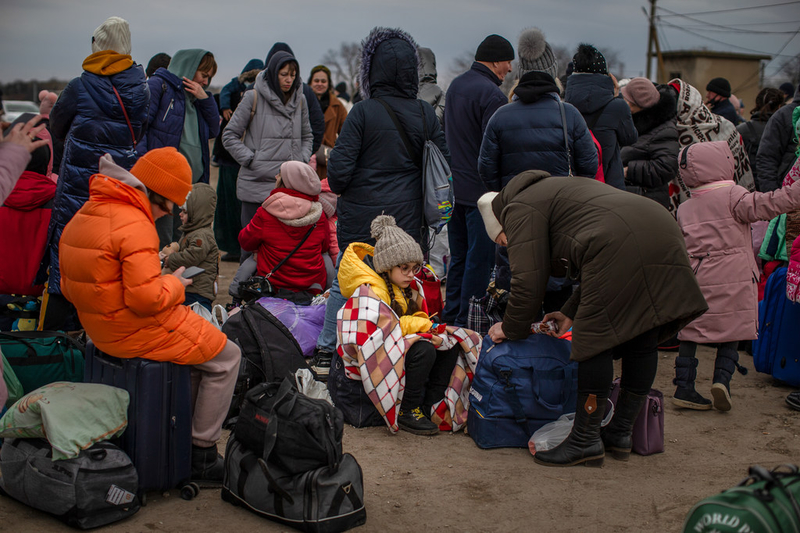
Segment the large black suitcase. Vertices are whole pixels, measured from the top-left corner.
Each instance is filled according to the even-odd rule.
[[[85,382],[106,384],[124,389],[131,395],[128,413],[129,425],[119,440],[119,447],[129,455],[139,475],[139,499],[145,504],[145,493],[149,491],[162,491],[186,485],[191,475],[191,367],[169,363],[137,358],[127,359],[111,357],[99,351],[90,340],[86,348]]]

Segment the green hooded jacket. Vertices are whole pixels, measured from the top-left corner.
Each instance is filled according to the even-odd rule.
[[[170,254],[165,261],[165,266],[172,270],[182,267],[197,266],[206,270],[192,278],[192,284],[186,287],[186,293],[196,293],[213,301],[216,295],[215,286],[218,274],[219,264],[219,252],[212,228],[217,199],[213,187],[204,183],[195,183],[188,197],[185,206],[188,217],[187,223],[181,226],[182,236],[179,242],[179,251]]]
[[[184,120],[184,125],[178,150],[186,157],[192,168],[193,181],[197,182],[204,173],[202,148],[200,144],[200,137],[197,110],[193,104],[196,99],[194,95],[186,92],[186,100]],[[201,49],[177,50],[170,63],[167,70],[174,74],[182,80],[184,77],[192,80],[203,58],[209,51]]]

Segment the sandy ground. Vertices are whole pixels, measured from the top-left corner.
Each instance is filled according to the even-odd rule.
[[[757,464],[770,467],[789,462],[800,463],[800,413],[789,409],[783,399],[792,389],[774,382],[770,376],[754,372],[752,358],[742,353],[742,364],[750,370],[747,376],[736,375],[732,384],[733,410],[727,413],[676,410],[670,403],[674,354],[662,353],[655,387],[665,393],[666,452],[648,457],[633,455],[628,463],[607,458],[603,468],[548,468],[536,465],[527,449],[480,450],[465,433],[421,437],[403,433],[391,436],[385,428],[345,428],[344,450],[354,455],[363,469],[368,522],[359,531],[448,531],[669,532],[680,531],[685,515],[698,500],[732,486],[746,476],[748,465]],[[180,531],[213,532],[290,530],[220,500],[219,490],[204,490],[194,501],[185,501],[174,491],[148,494],[148,505],[128,520],[97,530],[119,532]],[[0,498],[0,531],[35,533],[68,530],[61,522],[6,498]],[[713,366],[713,350],[700,347],[698,390],[708,397]],[[219,288],[224,293],[233,274],[233,264],[223,263]]]

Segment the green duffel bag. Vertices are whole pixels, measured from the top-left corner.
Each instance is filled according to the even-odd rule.
[[[61,381],[82,382],[84,374],[84,360],[85,346],[62,332],[54,331],[16,331],[14,332],[0,332],[0,347],[8,363],[13,369],[26,394],[52,382]]]
[[[749,476],[736,486],[717,495],[706,498],[695,505],[688,515],[684,524],[683,533],[800,533],[800,474],[796,465],[782,465],[770,471],[758,465],[749,467]]]

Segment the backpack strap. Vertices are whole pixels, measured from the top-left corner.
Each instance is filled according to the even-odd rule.
[[[114,85],[112,83],[112,88],[115,95],[120,105],[131,136],[134,149],[137,144],[133,128],[128,115],[124,104],[119,93]]]
[[[415,166],[419,166],[418,160],[420,159],[419,155],[414,150],[405,130],[402,126],[397,116],[390,106],[383,100],[375,97],[375,100],[381,104],[386,110],[400,135],[403,143],[409,156],[415,164]]]
[[[315,222],[309,229],[308,231],[302,239],[289,254],[288,254],[268,273],[264,277],[268,279],[295,253],[297,252],[299,248],[303,245],[317,226],[317,222]]]
[[[573,173],[571,163],[571,154],[567,129],[566,122],[565,107],[562,101],[558,98],[558,104],[560,111],[564,138],[566,151],[569,170],[568,177],[573,177]]]

